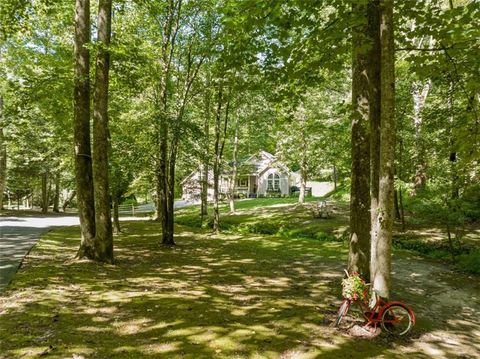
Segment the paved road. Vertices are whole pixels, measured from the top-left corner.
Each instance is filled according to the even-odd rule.
[[[22,259],[42,234],[55,227],[74,225],[78,225],[78,217],[74,216],[31,216],[27,217],[0,217],[0,291],[9,283],[16,271]]]
[[[6,287],[16,272],[23,258],[34,244],[40,238],[42,234],[55,227],[78,225],[79,223],[78,217],[73,215],[69,216],[39,216],[8,217],[0,217],[0,292]],[[175,208],[181,208],[192,204],[193,203],[182,201],[175,201]],[[142,212],[146,212],[155,210],[153,204],[142,205]],[[122,219],[129,220],[134,218],[123,218]]]

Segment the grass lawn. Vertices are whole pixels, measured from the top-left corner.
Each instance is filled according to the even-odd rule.
[[[348,247],[341,239],[333,241],[290,235],[273,235],[237,231],[241,223],[278,222],[290,229],[298,227],[313,227],[336,238],[338,229],[345,224],[345,217],[339,213],[333,220],[313,220],[304,208],[272,202],[270,207],[255,207],[255,201],[239,202],[240,213],[224,218],[232,223],[230,232],[213,236],[208,229],[176,225],[177,247],[169,249],[159,246],[159,223],[144,221],[124,223],[124,233],[115,238],[116,265],[100,265],[87,261],[72,261],[79,242],[79,229],[74,227],[51,231],[35,246],[7,291],[0,296],[0,358],[34,358],[42,354],[49,358],[289,358],[425,357],[475,357],[480,354],[480,326],[476,313],[480,312],[480,287],[477,277],[452,273],[445,266],[402,252],[396,252],[393,272],[395,283],[394,299],[401,299],[412,305],[418,316],[418,324],[409,338],[394,338],[383,335],[371,340],[355,339],[346,333],[346,328],[334,329],[329,326],[340,302],[340,284]],[[191,220],[194,209],[179,210],[179,222]]]

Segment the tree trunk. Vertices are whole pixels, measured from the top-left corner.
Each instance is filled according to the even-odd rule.
[[[77,257],[81,258],[85,256],[91,259],[95,258],[94,240],[95,234],[95,220],[94,197],[92,173],[92,164],[90,138],[90,105],[89,54],[88,46],[90,42],[90,0],[76,0],[75,7],[75,45],[74,49],[75,61],[74,94],[74,132],[75,154],[75,174],[77,190],[77,198],[80,223],[82,238]]]
[[[337,189],[337,169],[336,165],[333,165],[333,177],[334,187],[334,191],[338,190]]]
[[[372,228],[377,234],[372,240],[371,275],[372,289],[382,297],[389,298],[391,283],[390,273],[391,269],[391,250],[394,210],[393,206],[395,145],[395,124],[394,109],[395,103],[394,44],[393,21],[393,0],[380,0],[381,28],[381,49],[381,119],[380,152],[379,195],[378,207]]]
[[[370,99],[369,103],[370,109],[369,117],[370,125],[370,227],[370,244],[377,235],[376,229],[373,225],[378,208],[379,200],[379,184],[380,162],[381,118],[381,69],[380,28],[380,7],[379,0],[372,0],[368,6],[368,26],[372,44],[368,69],[370,80]]]
[[[62,211],[65,212],[66,210],[66,209],[75,197],[76,195],[76,190],[72,191],[68,198],[65,201],[62,206]]]
[[[48,172],[44,172],[41,177],[41,190],[42,198],[41,207],[42,213],[47,213],[48,211],[49,198],[48,189]]]
[[[162,240],[162,244],[168,246],[175,246],[174,237],[174,190],[175,174],[176,152],[176,144],[173,140],[171,154],[169,158],[168,167],[167,191],[166,194],[166,214],[165,219],[166,221],[165,226],[166,230],[164,233]]]
[[[455,199],[459,198],[459,190],[458,175],[456,165],[457,161],[456,144],[455,137],[453,133],[454,125],[454,103],[453,99],[454,93],[454,88],[453,83],[450,84],[448,104],[450,114],[449,123],[450,121],[449,132],[450,153],[449,157],[451,173],[451,198]]]
[[[400,221],[401,217],[399,205],[398,190],[394,190],[394,207],[395,219]]]
[[[4,97],[0,96],[0,210],[3,210],[3,199],[6,181],[7,159],[6,145],[5,141],[4,132],[4,105],[3,98]]]
[[[230,213],[235,213],[235,201],[234,197],[235,193],[235,186],[237,178],[238,165],[237,161],[238,161],[238,124],[238,118],[236,118],[235,123],[235,128],[233,146],[233,167],[232,174],[230,182],[229,195],[229,199]],[[249,194],[247,192],[247,197]]]
[[[300,204],[304,204],[305,200],[306,187],[307,175],[305,160],[302,160],[302,165],[300,169],[300,176],[301,174],[300,183],[300,190],[298,203]]]
[[[110,52],[109,48],[111,33],[111,18],[112,0],[100,0],[99,5],[97,25],[98,33],[98,41],[99,45],[96,62],[96,73],[94,99],[93,134],[93,172],[95,203],[95,220],[96,226],[95,241],[96,259],[103,262],[113,263],[113,240],[111,214],[111,205],[108,176],[108,158],[109,142],[108,138],[109,134],[108,129],[108,92],[109,80]]]
[[[415,168],[414,189],[414,193],[421,189],[425,188],[427,180],[426,169],[426,151],[422,131],[423,120],[422,115],[423,108],[431,86],[431,81],[427,80],[423,85],[423,87],[419,81],[414,81],[412,85],[413,109],[413,117],[415,132]]]
[[[222,97],[222,90],[220,89],[218,93],[218,101],[215,119],[215,135],[214,152],[213,175],[214,197],[214,207],[213,230],[216,234],[220,232],[219,202],[219,184],[220,166],[221,156],[220,152],[221,142],[221,123]]]
[[[55,176],[55,191],[53,201],[53,212],[55,213],[59,213],[60,199],[60,174],[58,171]]]
[[[352,119],[352,160],[350,218],[350,229],[351,233],[348,266],[350,272],[355,271],[361,274],[365,279],[369,280],[370,240],[371,215],[370,210],[371,201],[370,194],[370,147],[369,122],[372,115],[372,92],[369,76],[372,72],[369,66],[376,63],[373,52],[376,37],[378,31],[372,23],[375,19],[371,18],[373,12],[371,8],[375,6],[376,1],[370,1],[368,5],[354,2],[353,11],[362,22],[353,29],[352,40],[353,45],[352,76],[352,104],[353,108]]]
[[[403,191],[401,187],[399,190],[399,202],[401,218],[402,228],[402,232],[405,232],[406,227],[405,224],[405,216],[403,202]]]
[[[209,140],[211,104],[210,81],[210,74],[208,71],[207,73],[206,90],[204,102],[205,102],[205,111],[204,134],[204,150],[205,152],[203,156],[202,166],[202,170],[203,174],[201,181],[201,219],[203,224],[203,217],[208,215],[208,199],[209,167]]]
[[[302,155],[301,153],[300,173],[301,177],[300,190],[298,202],[300,205],[304,205],[306,193],[307,169],[307,164],[308,148],[309,142],[308,144],[306,136],[307,126],[307,122],[306,113],[303,104],[301,106],[301,115],[300,119],[301,127],[300,132],[301,130],[301,147]]]
[[[121,233],[121,228],[119,218],[119,200],[118,196],[113,196],[113,226],[116,234]]]

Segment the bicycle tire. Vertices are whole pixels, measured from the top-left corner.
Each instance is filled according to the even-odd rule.
[[[399,336],[407,334],[413,326],[414,322],[413,316],[409,308],[404,305],[400,304],[392,304],[383,310],[381,321],[381,325],[384,330],[390,334],[399,335]]]
[[[336,327],[339,325],[343,318],[347,313],[350,305],[349,301],[345,299],[339,309],[337,315],[336,319],[334,323],[334,327]]]

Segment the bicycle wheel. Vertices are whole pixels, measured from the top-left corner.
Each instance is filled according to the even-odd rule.
[[[338,311],[336,321],[335,319],[334,327],[338,326],[342,320],[345,315],[347,314],[350,304],[350,302],[349,301],[345,299],[340,307]]]
[[[381,325],[383,329],[387,332],[391,334],[400,335],[404,335],[409,332],[413,325],[413,316],[408,308],[400,304],[393,304],[385,309],[382,315],[381,321]]]

